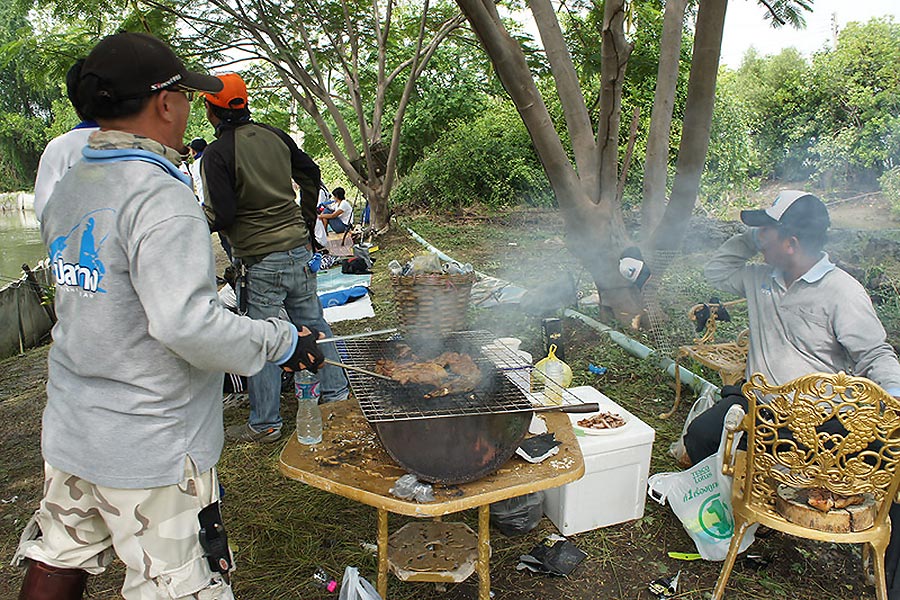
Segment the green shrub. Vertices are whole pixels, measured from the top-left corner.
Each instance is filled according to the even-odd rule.
[[[454,123],[448,131],[426,150],[424,158],[417,163],[392,194],[392,201],[397,207],[424,208],[452,211],[478,203],[493,207],[523,204],[535,206],[551,206],[554,202],[553,194],[522,121],[513,107],[507,102],[496,102],[476,119]]]
[[[888,200],[894,213],[900,215],[900,166],[887,170],[878,180],[884,195]]]

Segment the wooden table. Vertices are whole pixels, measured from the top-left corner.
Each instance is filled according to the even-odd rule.
[[[435,501],[422,504],[397,498],[389,491],[396,480],[407,472],[389,457],[353,399],[321,406],[325,428],[322,444],[311,446],[301,445],[292,434],[280,457],[280,469],[288,477],[376,508],[377,516],[378,577],[376,590],[387,600],[388,553],[388,512],[421,518],[441,516],[473,508],[478,508],[478,554],[476,569],[479,576],[479,600],[490,600],[489,560],[490,556],[489,507],[491,503],[566,484],[578,479],[584,474],[584,462],[568,416],[561,413],[543,413],[542,417],[561,444],[559,453],[539,464],[531,464],[515,456],[493,474],[466,484],[434,487]]]

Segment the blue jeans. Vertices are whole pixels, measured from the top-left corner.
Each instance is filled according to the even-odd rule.
[[[317,295],[316,274],[311,271],[307,264],[313,254],[306,247],[302,246],[288,251],[271,253],[258,263],[251,266],[248,272],[249,287],[248,316],[255,319],[278,317],[283,307],[291,321],[299,328],[304,325],[314,328],[331,338],[332,333],[323,316],[323,310]],[[248,392],[251,406],[249,424],[255,431],[263,431],[269,428],[280,429],[282,424],[280,413],[281,379],[281,368],[272,363],[266,363],[265,367],[257,374],[249,378]],[[326,366],[318,371],[322,403],[345,399],[349,394],[348,380],[340,367]],[[326,343],[322,349],[325,357],[335,361],[341,361],[333,343]]]
[[[343,233],[349,229],[350,225],[346,224],[339,218],[335,218],[327,220],[327,225],[336,233]],[[333,209],[327,207],[323,209],[323,214],[331,214],[335,212]]]

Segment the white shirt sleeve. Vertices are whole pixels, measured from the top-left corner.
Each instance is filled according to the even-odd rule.
[[[83,147],[87,144],[87,139],[97,128],[84,128],[69,131],[55,138],[49,142],[41,156],[36,176],[34,194],[34,210],[36,217],[40,222],[43,210],[56,185],[70,168],[81,159]]]
[[[346,225],[352,223],[353,215],[353,210],[352,206],[349,201],[345,199],[339,204],[338,208],[344,212],[338,218]]]

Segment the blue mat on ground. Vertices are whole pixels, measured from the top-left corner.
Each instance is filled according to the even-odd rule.
[[[317,277],[317,289],[319,295],[357,286],[370,286],[371,280],[371,275],[362,275],[342,274],[340,265],[336,265],[330,269],[318,272]]]
[[[371,283],[371,275],[355,275],[342,273],[339,264],[330,269],[319,271],[317,277],[317,286],[318,294],[323,303],[325,320],[330,323],[347,320],[355,320],[373,317],[374,312],[370,297],[366,294],[362,297],[350,303],[337,306],[330,306],[332,300],[343,295],[354,295],[353,290],[362,291],[361,288],[368,288]]]
[[[367,295],[369,291],[367,287],[363,286],[354,286],[349,288],[325,293],[319,294],[319,298],[323,308],[341,306],[348,303],[363,297]]]

